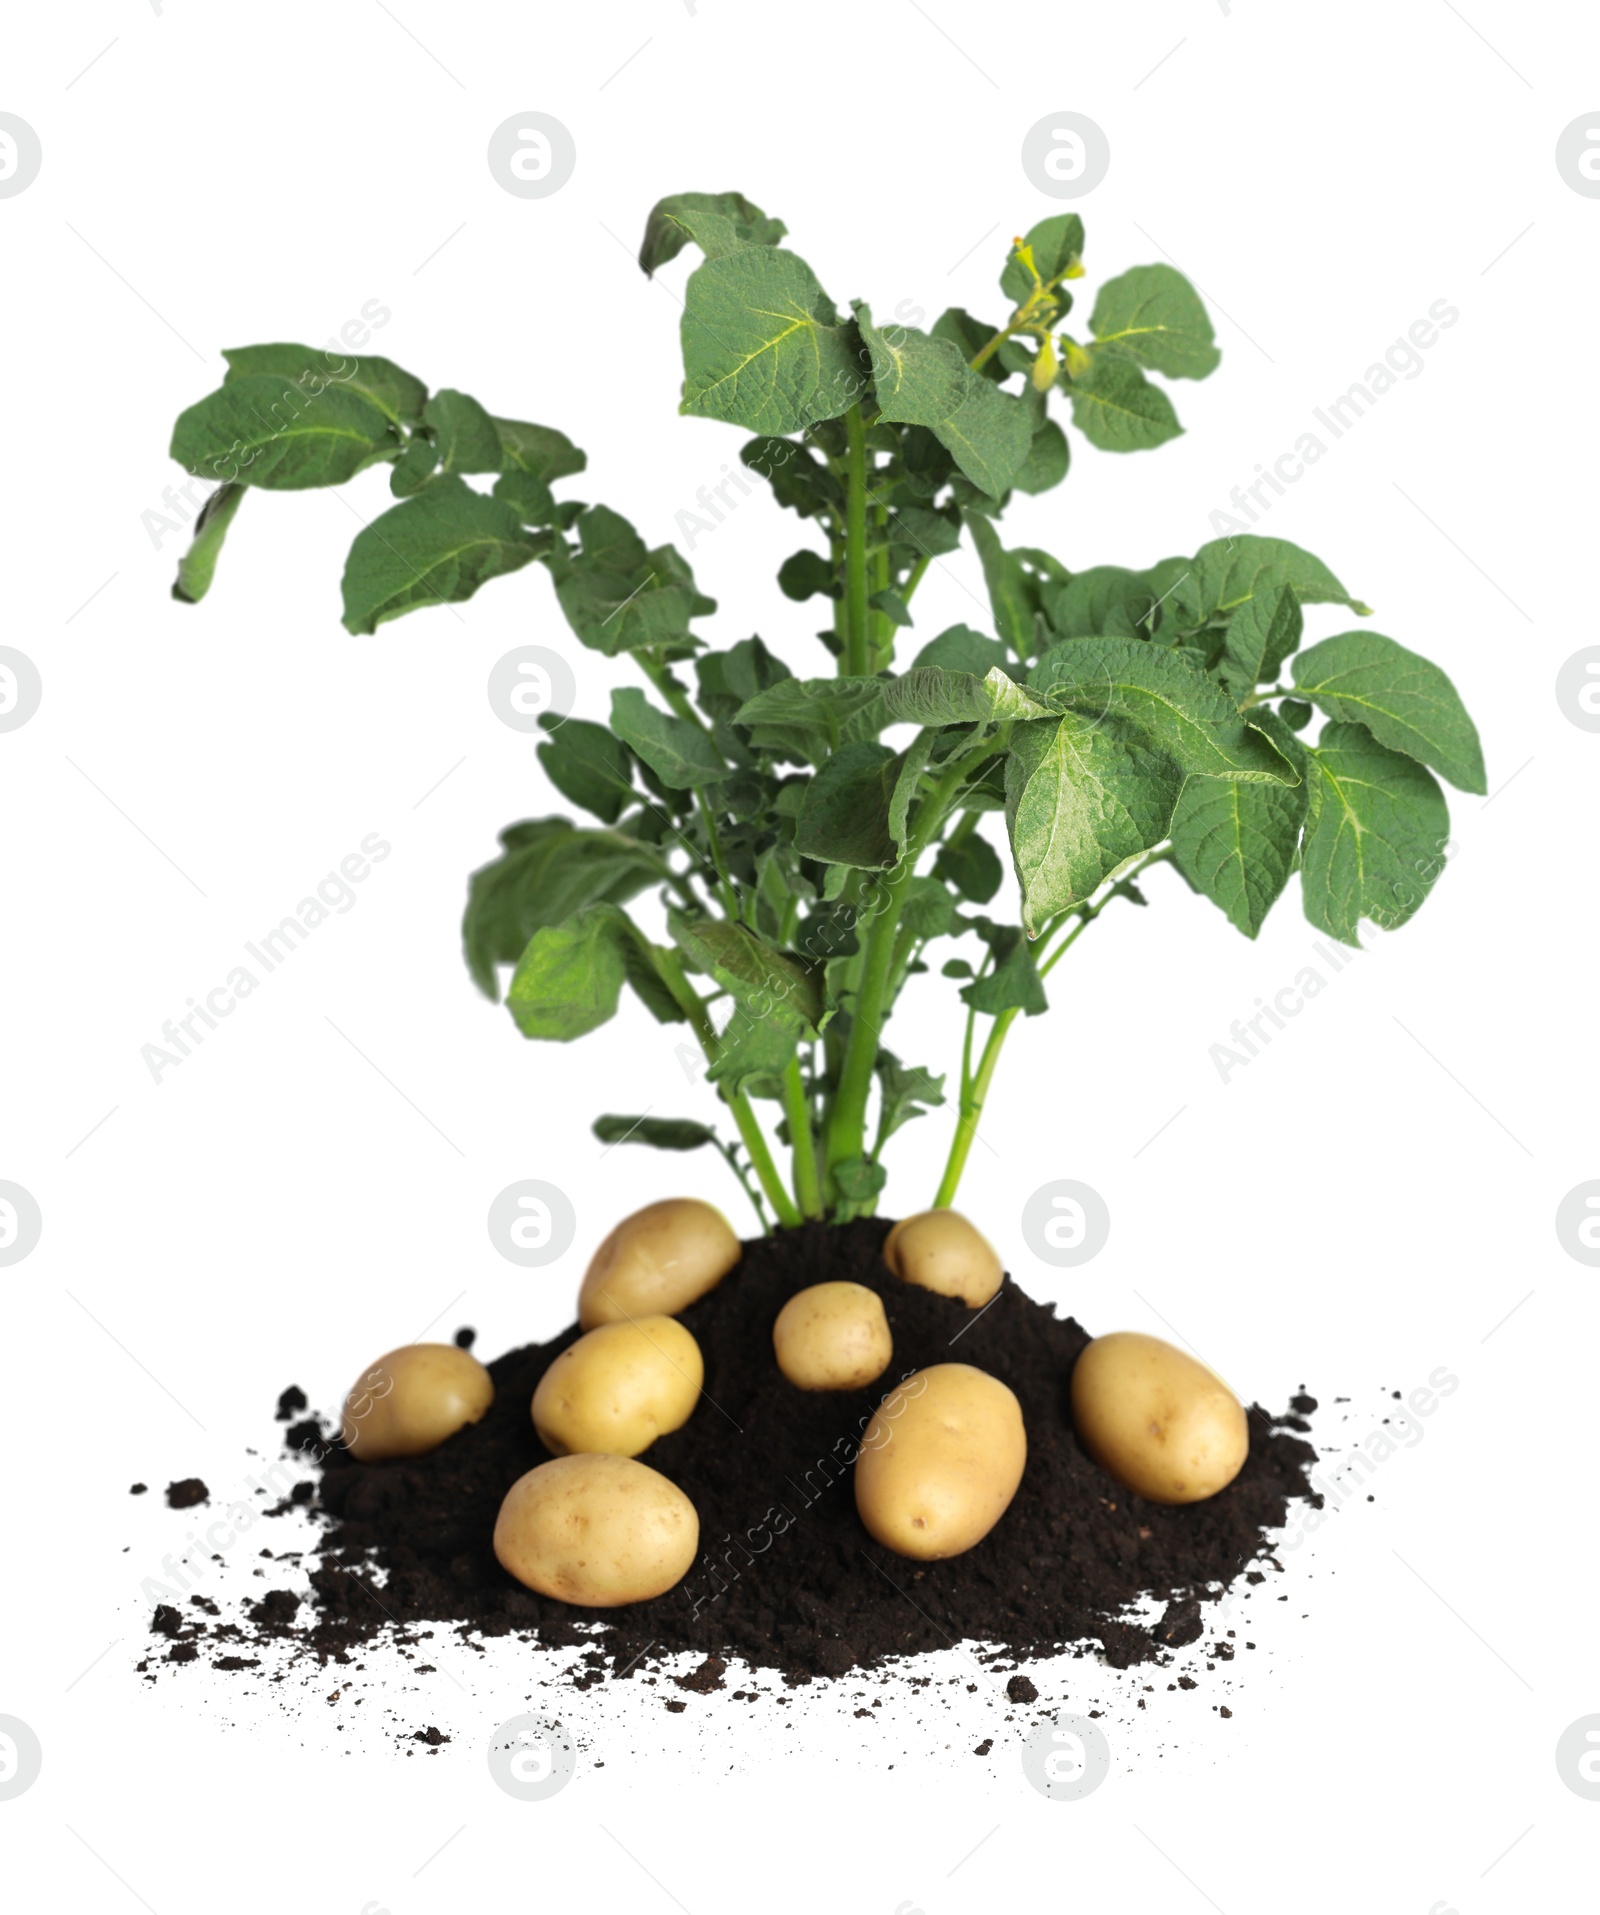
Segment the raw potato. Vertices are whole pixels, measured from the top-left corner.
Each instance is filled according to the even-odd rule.
[[[1080,1355],[1071,1379],[1072,1411],[1079,1438],[1098,1464],[1127,1488],[1153,1501],[1168,1504],[1192,1503],[1214,1495],[1232,1481],[1242,1467],[1248,1451],[1247,1417],[1237,1397],[1212,1370],[1160,1338],[1124,1331],[1093,1340]]]
[[[341,1434],[349,1450],[361,1461],[375,1461],[427,1453],[464,1426],[481,1420],[494,1400],[494,1386],[486,1368],[468,1352],[452,1344],[416,1343],[387,1353],[366,1371],[349,1392],[344,1408]]]
[[[904,1280],[942,1295],[958,1298],[973,1309],[984,1305],[999,1291],[1004,1275],[999,1257],[991,1245],[965,1217],[947,1208],[917,1214],[897,1222],[885,1240],[882,1257],[891,1271]]]
[[[993,1528],[1016,1494],[1026,1462],[1027,1444],[1020,1406],[1014,1393],[997,1379],[969,1365],[948,1362],[915,1374],[884,1400],[865,1433],[854,1471],[857,1508],[867,1529],[878,1542],[900,1554],[923,1560],[943,1559],[969,1550]]]
[[[774,1322],[773,1341],[777,1365],[791,1384],[808,1391],[861,1389],[876,1380],[888,1366],[894,1348],[881,1297],[867,1286],[845,1281],[831,1281],[808,1287],[789,1299]]]
[[[688,1497],[668,1479],[642,1463],[615,1455],[585,1454],[558,1458],[523,1475],[506,1494],[496,1522],[493,1541],[496,1558],[519,1581],[541,1594],[584,1607],[612,1607],[658,1596],[678,1583],[695,1560],[699,1534],[698,1516]]]
[[[579,1324],[586,1330],[601,1324],[646,1315],[675,1315],[714,1288],[739,1260],[742,1247],[729,1222],[715,1207],[695,1199],[672,1199],[650,1204],[621,1221],[594,1252],[579,1292]]]
[[[541,1378],[531,1402],[532,1419],[542,1444],[557,1457],[574,1453],[606,1453],[627,1457],[637,1456],[659,1436],[682,1427],[698,1401],[704,1375],[702,1354],[692,1334],[672,1317],[657,1315],[601,1325],[584,1335],[554,1359]]]

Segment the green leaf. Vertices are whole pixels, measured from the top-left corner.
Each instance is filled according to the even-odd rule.
[[[922,730],[897,760],[895,776],[888,809],[888,832],[897,853],[903,852],[908,840],[911,811],[921,792],[922,780],[932,756],[937,734],[930,730]]]
[[[868,350],[880,417],[886,422],[938,428],[963,406],[968,394],[966,361],[959,350],[945,340],[933,339],[918,330],[896,324],[884,331],[874,325],[868,304],[856,300],[853,307],[863,342]]]
[[[1147,619],[1154,600],[1143,575],[1118,566],[1099,566],[1074,575],[1064,583],[1044,587],[1041,594],[1042,609],[1055,634],[1062,638],[1101,636],[1137,637],[1141,623]]]
[[[1044,493],[1063,481],[1069,469],[1070,449],[1066,435],[1055,421],[1047,419],[1034,430],[1027,457],[1014,480],[1015,488],[1030,495]]]
[[[717,1133],[710,1127],[694,1120],[657,1118],[645,1116],[602,1115],[593,1122],[592,1133],[598,1140],[609,1146],[625,1143],[641,1144],[664,1150],[687,1151],[717,1143]]]
[[[719,782],[728,775],[728,767],[707,734],[697,724],[666,714],[651,704],[641,688],[618,688],[612,692],[611,729],[671,789],[681,791]]]
[[[559,478],[574,475],[586,469],[586,455],[558,430],[531,423],[494,418],[493,423],[502,448],[501,471],[529,473],[549,484]]]
[[[563,796],[611,824],[616,822],[626,804],[635,796],[632,778],[632,762],[626,747],[604,726],[585,720],[567,718],[554,727],[550,738],[538,746],[537,754],[547,775]]]
[[[439,450],[432,440],[419,433],[411,437],[401,455],[391,468],[390,490],[397,499],[415,496],[434,474],[439,462]]]
[[[365,395],[331,384],[312,395],[278,377],[262,374],[234,378],[177,417],[170,454],[195,476],[271,489],[298,489],[342,483],[365,465],[400,447],[387,415]]]
[[[989,1016],[1010,1010],[1019,1010],[1031,1018],[1049,1009],[1031,943],[1019,930],[1007,927],[989,939],[994,956],[994,969],[962,989],[958,996],[973,1009]]]
[[[576,827],[567,819],[554,817],[523,822],[501,833],[502,855],[472,874],[462,930],[468,969],[481,990],[493,1000],[498,996],[496,965],[516,962],[536,930],[560,924],[586,906],[600,902],[620,905],[667,874],[661,853],[621,834]]]
[[[994,668],[1005,672],[1014,659],[1005,643],[979,633],[963,624],[948,628],[933,639],[918,652],[912,662],[912,669],[934,667],[986,677]]]
[[[1293,784],[1297,774],[1262,731],[1248,721],[1216,683],[1169,651],[1133,638],[1086,638],[1068,641],[1047,651],[1030,674],[1030,683],[1051,705],[1093,718],[1120,714],[1188,773]]]
[[[196,519],[191,545],[180,561],[172,592],[174,598],[185,603],[198,603],[209,590],[227,533],[244,495],[243,486],[227,484],[220,487],[206,499]]]
[[[915,668],[900,676],[882,681],[881,696],[889,722],[938,727],[953,724],[986,724],[999,720],[1045,716],[1055,707],[995,666],[983,677],[933,666]]]
[[[358,533],[352,545],[343,576],[344,625],[353,634],[372,634],[380,623],[417,607],[468,599],[486,580],[516,571],[538,556],[538,546],[525,534],[512,507],[474,491],[457,475],[435,480],[414,497],[387,510]]]
[[[989,842],[974,831],[957,842],[948,842],[942,845],[932,868],[934,876],[953,885],[963,898],[975,904],[986,904],[996,895],[1003,878],[1003,868],[1000,858]]]
[[[600,902],[559,923],[536,930],[518,962],[507,996],[507,1005],[519,1028],[526,1037],[565,1042],[587,1034],[615,1015],[625,974],[624,947],[631,934],[627,918],[615,905]]]
[[[1205,378],[1220,361],[1209,316],[1189,280],[1167,264],[1136,267],[1101,286],[1089,326],[1101,348],[1111,348],[1169,377]]]
[[[1056,914],[1091,897],[1100,884],[1165,838],[1184,778],[1167,754],[1152,747],[1127,720],[1114,714],[1095,721],[1070,712],[1062,717],[1017,725],[1006,762],[1006,812],[1014,863],[1023,895],[1023,925],[1029,936],[1036,936]]]
[[[800,602],[816,595],[838,596],[838,587],[833,566],[825,556],[807,548],[793,553],[779,569],[776,580],[787,598]]]
[[[411,424],[420,422],[428,392],[425,383],[384,357],[341,353],[332,348],[322,351],[295,344],[280,343],[224,350],[223,356],[230,366],[224,382],[263,375],[303,386],[308,396],[328,385],[366,397],[393,422]]]
[[[1062,214],[1048,217],[1034,225],[1025,236],[1023,243],[1032,249],[1032,256],[1039,278],[1047,284],[1065,274],[1074,261],[1081,259],[1084,243],[1084,231],[1081,219],[1077,214]],[[1000,277],[1000,287],[1014,307],[1022,305],[1033,291],[1033,278],[1012,250]]]
[[[500,437],[493,420],[479,402],[463,392],[444,388],[427,401],[423,415],[424,423],[434,432],[441,472],[483,473],[500,471],[504,455]]]
[[[960,522],[941,512],[904,504],[896,510],[890,521],[890,537],[893,542],[909,546],[918,556],[937,557],[956,550],[960,543]]]
[[[1089,369],[1068,384],[1074,423],[1092,445],[1107,451],[1126,452],[1151,448],[1179,436],[1183,429],[1165,392],[1147,382],[1137,364],[1110,351],[1093,355]]]
[[[799,1023],[813,1035],[826,1016],[819,976],[793,958],[778,952],[740,923],[709,918],[690,919],[674,907],[669,909],[668,921],[674,940],[698,970],[711,977],[757,1017]]]
[[[795,830],[795,850],[802,856],[863,869],[883,869],[895,865],[897,853],[889,816],[899,765],[898,756],[886,746],[866,742],[842,745],[823,764],[806,787]]]
[[[761,692],[792,677],[790,669],[769,650],[758,636],[739,641],[725,651],[703,653],[695,659],[699,704],[708,716],[718,720],[735,720],[741,707]]]
[[[1294,658],[1294,686],[1331,719],[1363,723],[1378,742],[1426,764],[1462,790],[1481,795],[1488,790],[1478,732],[1449,677],[1435,664],[1378,632],[1354,631],[1324,640]]]
[[[1005,551],[991,521],[978,511],[967,512],[966,522],[981,560],[998,633],[1021,660],[1030,659],[1037,647],[1037,619],[1040,609],[1041,584],[1018,553]]]
[[[657,1022],[664,1024],[688,1022],[688,1017],[675,998],[661,968],[661,960],[671,956],[676,963],[676,954],[651,942],[630,925],[630,935],[623,940],[624,973],[627,983]]]
[[[1275,591],[1262,588],[1231,614],[1216,674],[1236,700],[1249,696],[1260,681],[1275,678],[1282,661],[1298,647],[1304,631],[1299,599],[1293,586],[1284,584]]]
[[[1432,774],[1412,758],[1386,748],[1362,724],[1329,723],[1315,748],[1308,748],[1308,811],[1302,855],[1302,891],[1306,916],[1319,929],[1347,944],[1359,945],[1358,926],[1363,917],[1388,930],[1405,923],[1422,903],[1444,865],[1449,823],[1445,797]]]
[[[872,739],[889,721],[882,701],[882,681],[864,676],[830,679],[784,679],[747,701],[734,715],[735,723],[749,727],[752,744],[815,763],[843,745]]]
[[[840,1161],[832,1166],[831,1175],[841,1197],[852,1206],[868,1205],[874,1202],[886,1184],[887,1173],[884,1167],[871,1158],[863,1155]]]
[[[933,431],[971,481],[990,497],[999,498],[1012,486],[1029,455],[1034,421],[1022,400],[999,391],[990,381],[971,371],[958,348],[948,342],[899,325],[882,332],[872,322],[869,306],[857,301],[854,312],[869,355],[880,416],[885,422],[923,426]]]
[[[719,1037],[717,1058],[707,1068],[706,1077],[730,1094],[780,1095],[779,1078],[798,1049],[804,1028],[792,1019],[763,1015],[738,1003]]]
[[[770,218],[741,193],[683,193],[665,197],[656,203],[649,214],[639,256],[639,264],[648,276],[679,254],[687,243],[696,243],[708,259],[721,256],[744,244],[772,246],[784,237],[788,229],[780,219]]]
[[[810,268],[797,256],[781,249],[747,246],[700,264],[687,282],[681,331],[685,378],[682,413],[732,422],[760,433],[783,435],[840,415],[856,401],[862,381],[850,340]]]
[[[868,601],[870,607],[886,616],[892,624],[903,629],[908,628],[913,624],[912,616],[899,591],[892,587],[885,587],[871,594]]]
[[[715,602],[697,591],[689,567],[670,546],[648,551],[629,521],[605,506],[586,508],[575,522],[580,544],[576,555],[564,547],[551,553],[549,560],[559,601],[570,625],[582,642],[609,657],[644,646],[690,647],[696,643],[689,620],[715,610]]]
[[[500,474],[493,488],[493,496],[511,505],[523,525],[538,528],[548,527],[555,522],[558,510],[548,482],[531,472],[516,470]]]
[[[1308,797],[1306,784],[1287,787],[1191,776],[1185,783],[1170,825],[1174,863],[1191,886],[1215,903],[1242,934],[1254,940],[1294,868]],[[1304,752],[1293,735],[1272,713],[1262,713],[1257,720],[1289,761],[1304,773]]]
[[[816,517],[843,505],[844,491],[822,460],[806,445],[783,437],[763,436],[748,443],[741,449],[741,462],[767,480],[779,504],[805,518]]]
[[[898,1058],[886,1050],[880,1050],[875,1061],[875,1070],[880,1086],[879,1140],[884,1142],[906,1123],[945,1103],[943,1075],[934,1076],[923,1067],[902,1065]]]
[[[1188,633],[1216,620],[1229,619],[1256,596],[1265,595],[1276,605],[1283,586],[1292,586],[1300,603],[1340,603],[1365,615],[1367,609],[1349,596],[1340,582],[1322,562],[1290,541],[1245,535],[1210,541],[1187,563],[1175,560],[1164,563],[1178,570],[1163,603],[1163,630],[1170,626]],[[1263,664],[1263,671],[1273,671],[1282,659]]]

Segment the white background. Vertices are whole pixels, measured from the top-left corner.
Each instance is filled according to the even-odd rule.
[[[1576,1906],[1600,1813],[1558,1779],[1556,1736],[1600,1704],[1592,1625],[1594,1276],[1557,1242],[1556,1203],[1600,1170],[1593,1127],[1591,823],[1600,743],[1557,709],[1556,669],[1592,640],[1595,203],[1562,184],[1553,145],[1590,98],[1600,31],[1573,11],[1485,1],[1271,7],[1259,0],[1000,13],[899,0],[788,11],[621,0],[602,8],[81,2],[17,13],[5,28],[0,103],[39,131],[44,170],[0,211],[4,285],[6,613],[0,636],[39,665],[44,704],[0,745],[8,931],[1,1170],[42,1204],[41,1246],[0,1276],[8,1387],[0,1705],[41,1737],[42,1779],[0,1810],[10,1900],[90,1908],[433,1910],[482,1901],[670,1910],[1059,1908],[1480,1911]],[[240,1484],[290,1380],[325,1407],[379,1350],[470,1321],[486,1355],[560,1327],[588,1252],[620,1210],[680,1188],[739,1205],[715,1161],[600,1152],[586,1126],[599,1109],[713,1112],[639,1008],[577,1048],[529,1047],[467,981],[457,943],[464,880],[509,820],[564,807],[484,695],[493,661],[528,641],[566,650],[589,717],[627,676],[569,638],[541,568],[357,640],[339,628],[338,576],[352,532],[388,502],[381,471],[340,493],[249,496],[204,606],[167,597],[181,538],[153,544],[172,418],[220,380],[223,345],[328,337],[372,299],[393,313],[372,349],[586,446],[590,471],[562,491],[615,505],[658,541],[742,443],[733,430],[676,417],[678,263],[649,286],[629,258],[658,195],[737,187],[780,216],[833,295],[993,312],[1008,237],[1055,208],[1022,174],[1022,134],[1064,108],[1107,129],[1112,170],[1085,202],[1090,281],[1166,254],[1210,296],[1225,357],[1215,378],[1174,389],[1187,437],[1126,460],[1075,447],[1067,485],[1012,509],[1006,535],[1086,563],[1147,563],[1205,541],[1211,514],[1440,298],[1462,318],[1260,525],[1321,554],[1393,635],[1445,664],[1483,727],[1491,800],[1450,794],[1456,857],[1416,923],[1357,958],[1266,1052],[1224,1086],[1207,1050],[1313,958],[1294,885],[1254,946],[1164,871],[1147,913],[1111,912],[1054,976],[1052,1017],[1015,1033],[961,1198],[1026,1285],[1096,1328],[1179,1333],[1269,1407],[1307,1385],[1330,1443],[1355,1441],[1441,1364],[1460,1389],[1230,1623],[1259,1646],[1188,1692],[1082,1660],[1037,1673],[1045,1701],[1104,1711],[1114,1773],[1086,1802],[1049,1804],[1022,1779],[1019,1724],[958,1657],[921,1693],[895,1678],[666,1712],[660,1687],[540,1688],[569,1659],[441,1645],[432,1677],[375,1654],[358,1680],[133,1674],[150,1640],[140,1584],[189,1526],[128,1482]],[[158,1086],[139,1053],[372,831],[394,847],[357,897]],[[796,523],[753,499],[692,554],[723,643],[757,629],[795,665],[823,668],[813,617],[772,586]],[[583,1745],[576,1781],[542,1806],[496,1791],[483,1752],[496,1722],[549,1701]],[[1080,1272],[1038,1265],[1017,1228],[1024,1199],[1061,1175],[1094,1184],[1112,1208],[1110,1245]],[[493,1194],[530,1175],[571,1193],[579,1237],[554,1269],[514,1269],[483,1228]],[[487,170],[489,133],[529,109],[572,129],[578,169],[551,199],[514,199]],[[948,1071],[959,1036],[946,986],[909,992],[896,1050]],[[936,1117],[896,1142],[886,1212],[927,1204],[948,1130]],[[970,551],[934,571],[917,604],[919,638],[981,613]],[[400,1736],[431,1722],[454,1740],[407,1759]],[[245,1546],[209,1586],[249,1595]]]

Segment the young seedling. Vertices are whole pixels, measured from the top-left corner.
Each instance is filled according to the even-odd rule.
[[[1449,817],[1436,773],[1468,792],[1486,790],[1476,728],[1441,669],[1364,627],[1302,647],[1304,605],[1331,604],[1369,615],[1322,562],[1285,540],[1239,535],[1148,567],[1071,570],[1043,550],[1005,547],[997,527],[1014,492],[1044,493],[1067,476],[1070,443],[1056,411],[1095,449],[1129,454],[1181,432],[1167,390],[1149,377],[1205,378],[1220,359],[1203,302],[1171,266],[1141,266],[1100,284],[1084,333],[1067,331],[1085,240],[1076,214],[1048,217],[1012,246],[999,279],[1010,316],[948,311],[926,332],[836,307],[776,219],[729,193],[672,195],[650,213],[639,262],[650,275],[691,244],[703,255],[684,286],[682,412],[742,427],[740,494],[759,477],[812,536],[777,572],[789,601],[821,600],[830,673],[803,677],[756,636],[715,650],[693,628],[715,608],[676,549],[646,541],[613,509],[554,495],[587,459],[559,430],[496,417],[462,391],[434,391],[391,362],[271,344],[228,352],[225,383],[178,419],[171,451],[190,473],[216,481],[174,595],[201,599],[245,491],[335,485],[384,463],[397,502],[355,537],[343,578],[344,624],[354,634],[541,561],[575,637],[643,679],[614,690],[609,724],[551,715],[539,754],[551,783],[597,823],[543,816],[509,826],[499,856],[472,876],[463,933],[470,972],[491,999],[512,965],[507,1005],[526,1037],[570,1042],[611,1018],[627,985],[659,1021],[689,1026],[740,1139],[736,1146],[699,1121],[603,1116],[597,1134],[679,1150],[714,1144],[740,1175],[764,1223],[871,1213],[894,1132],[945,1101],[944,1076],[904,1064],[885,1042],[896,1001],[936,948],[965,1009],[953,1137],[934,1205],[951,1204],[1012,1023],[1046,1010],[1045,978],[1114,899],[1143,904],[1137,874],[1165,860],[1251,939],[1297,869],[1306,915],[1321,933],[1353,945],[1363,917],[1387,930],[1411,918],[1443,869]],[[993,628],[950,627],[896,662],[923,576],[967,536],[978,550]],[[1005,877],[982,823],[1002,812],[1020,898],[1014,921],[986,914]],[[626,907],[651,890],[665,903],[666,942],[648,936]]]

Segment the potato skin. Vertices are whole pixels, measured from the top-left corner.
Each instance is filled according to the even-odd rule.
[[[673,1317],[658,1315],[596,1326],[559,1354],[544,1372],[531,1400],[531,1416],[542,1444],[556,1457],[576,1453],[606,1453],[627,1457],[639,1455],[659,1436],[682,1427],[695,1408],[705,1375],[701,1353],[693,1335]]]
[[[901,1220],[890,1230],[883,1247],[883,1258],[889,1269],[903,1280],[943,1295],[957,1298],[973,1309],[987,1303],[1000,1290],[1004,1274],[997,1252],[969,1220],[951,1209],[926,1211]]]
[[[997,1379],[969,1365],[948,1362],[915,1374],[884,1399],[864,1435],[854,1473],[857,1510],[873,1539],[900,1554],[922,1560],[941,1560],[969,1550],[994,1527],[1013,1499],[1026,1466],[1027,1442],[1020,1406],[1014,1393]]]
[[[1156,1337],[1121,1331],[1093,1340],[1080,1355],[1071,1379],[1071,1410],[1081,1443],[1098,1464],[1125,1487],[1152,1501],[1174,1505],[1202,1501],[1228,1486],[1242,1467],[1248,1451],[1248,1418],[1238,1398],[1215,1373],[1182,1350]]]
[[[773,1343],[777,1365],[790,1384],[808,1391],[852,1390],[866,1387],[884,1373],[893,1355],[892,1338],[880,1296],[867,1286],[845,1281],[829,1281],[802,1289],[788,1300],[773,1324]]]
[[[472,1354],[452,1344],[417,1343],[389,1352],[368,1368],[346,1396],[341,1436],[353,1455],[366,1462],[427,1453],[465,1425],[480,1421],[494,1400],[494,1386],[487,1370]]]
[[[496,1521],[493,1544],[498,1561],[514,1577],[540,1594],[583,1607],[613,1607],[653,1598],[673,1587],[691,1567],[698,1549],[699,1521],[690,1499],[664,1476],[633,1459],[607,1454],[580,1454],[555,1459],[525,1474],[508,1490]]]
[[[580,1287],[578,1315],[582,1329],[645,1315],[675,1315],[715,1287],[739,1260],[743,1249],[728,1220],[715,1207],[695,1199],[671,1199],[649,1204],[620,1221],[595,1251]]]

